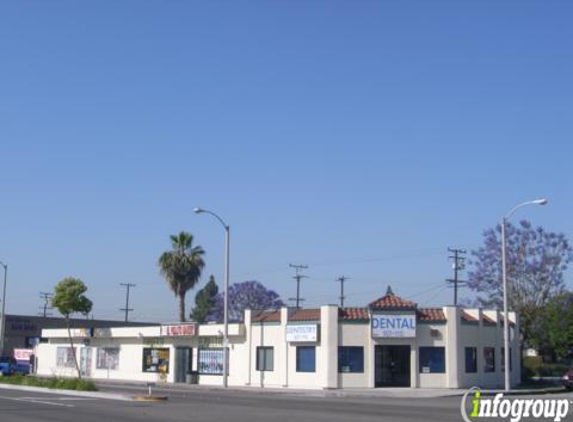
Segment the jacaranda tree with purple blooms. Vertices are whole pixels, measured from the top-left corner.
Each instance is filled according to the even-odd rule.
[[[244,281],[246,282],[232,284],[229,289],[229,321],[239,321],[243,319],[245,309],[257,310],[276,309],[285,306],[283,302],[275,291],[267,289],[263,284],[257,281]],[[207,318],[208,321],[222,321],[224,312],[224,300],[223,293],[218,293],[214,298],[210,314]]]
[[[520,313],[522,333],[525,339],[536,344],[536,332],[541,325],[539,320],[542,309],[549,299],[563,291],[565,286],[564,274],[573,257],[573,251],[565,235],[547,231],[541,227],[534,228],[528,220],[521,220],[518,225],[506,224],[507,270],[510,309]],[[473,251],[468,274],[468,286],[478,294],[477,298],[480,304],[485,307],[503,308],[503,295],[501,245],[501,226],[499,225],[494,229],[488,229],[483,233],[484,239],[483,246]]]

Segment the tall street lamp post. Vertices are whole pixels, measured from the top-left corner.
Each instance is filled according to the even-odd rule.
[[[5,322],[6,318],[5,314],[6,292],[7,275],[8,265],[0,261],[0,265],[3,267],[4,271],[3,293],[2,298],[2,303],[0,321],[0,332],[1,330],[0,339],[0,353],[4,355],[5,339]]]
[[[504,336],[504,379],[505,391],[511,391],[510,372],[510,351],[509,326],[508,303],[507,265],[506,250],[506,224],[509,219],[519,208],[530,205],[545,205],[548,203],[547,199],[542,198],[531,201],[525,202],[514,207],[502,220],[501,228],[502,264],[503,292]]]
[[[225,280],[224,303],[224,321],[223,344],[224,348],[223,369],[223,387],[227,389],[228,383],[228,378],[229,356],[228,347],[229,343],[228,336],[228,323],[229,301],[228,297],[229,287],[229,268],[230,246],[230,226],[225,223],[224,220],[215,213],[211,211],[200,208],[195,208],[194,212],[198,214],[203,213],[209,214],[216,218],[221,223],[225,230]]]

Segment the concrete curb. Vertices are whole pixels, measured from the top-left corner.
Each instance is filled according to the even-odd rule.
[[[488,395],[503,394],[504,396],[527,395],[539,395],[552,394],[565,393],[569,391],[564,387],[555,387],[549,387],[541,389],[530,389],[516,390],[512,390],[508,392],[504,390],[480,390],[482,394]]]
[[[22,386],[21,385],[5,384],[0,383],[0,389],[13,390],[42,393],[64,395],[76,397],[96,398],[120,401],[132,401],[131,397],[124,395],[109,393],[66,390],[58,389],[51,389],[42,387]]]

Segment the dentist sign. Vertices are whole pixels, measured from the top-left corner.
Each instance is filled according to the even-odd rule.
[[[373,338],[416,338],[416,314],[373,314],[371,318],[371,329]]]

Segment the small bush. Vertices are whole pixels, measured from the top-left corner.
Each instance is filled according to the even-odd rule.
[[[523,374],[526,379],[534,377],[561,377],[570,367],[569,365],[562,363],[544,363],[542,358],[538,356],[533,357],[529,356],[523,358]]]
[[[50,389],[57,389],[81,391],[97,391],[97,389],[94,382],[90,380],[74,378],[58,378],[54,377],[50,378],[40,378],[31,376],[13,375],[14,376],[0,377],[0,383],[28,386],[49,388]]]

